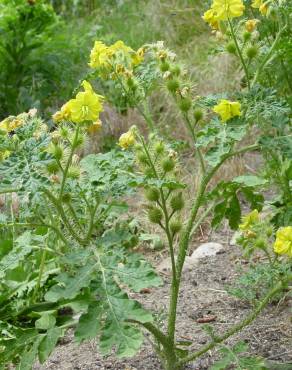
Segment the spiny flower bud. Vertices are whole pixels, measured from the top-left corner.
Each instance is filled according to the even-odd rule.
[[[164,61],[160,64],[160,70],[163,72],[165,72],[169,70],[170,66],[168,62]]]
[[[246,54],[249,59],[252,59],[256,57],[258,53],[258,49],[257,46],[253,46],[249,47],[246,51]]]
[[[163,142],[157,142],[156,144],[155,142],[154,149],[157,154],[163,154],[164,150],[165,150],[165,146]]]
[[[236,46],[234,42],[229,42],[226,46],[226,51],[231,54],[235,54],[237,53]]]
[[[144,164],[148,164],[148,158],[146,154],[144,152],[140,151],[137,154],[137,158],[140,163]]]
[[[62,200],[64,203],[68,203],[70,202],[72,198],[70,193],[67,192],[62,195]]]
[[[191,99],[187,98],[182,98],[184,99],[181,99],[179,103],[179,107],[182,112],[187,112],[191,109],[192,103]]]
[[[265,241],[261,238],[257,240],[256,239],[255,246],[255,247],[261,249],[265,249]]]
[[[160,196],[159,190],[157,188],[153,187],[146,189],[145,194],[146,199],[150,201],[158,201]]]
[[[162,211],[157,207],[152,207],[154,208],[149,209],[148,214],[149,221],[155,224],[159,224],[161,221],[163,217]]]
[[[179,220],[174,220],[172,221],[171,221],[170,225],[170,229],[174,235],[175,234],[177,233],[181,230],[182,226],[182,222]]]
[[[200,109],[196,109],[194,112],[194,118],[196,122],[200,121],[203,117],[203,111]]]
[[[171,93],[175,93],[179,88],[180,85],[178,81],[179,80],[173,79],[167,81],[167,88]]]
[[[171,67],[171,71],[173,75],[178,76],[180,75],[181,71],[181,69],[179,65],[175,65]]]
[[[57,160],[61,160],[63,156],[63,148],[61,146],[57,145],[53,145],[52,149],[52,153],[53,155]]]
[[[72,166],[69,167],[68,174],[67,174],[69,178],[76,179],[78,179],[80,176],[80,168],[77,166],[72,165]]]
[[[182,193],[181,192],[172,197],[172,199],[170,201],[171,208],[175,211],[179,211],[183,209],[184,207],[184,201],[182,195]]]
[[[165,172],[169,172],[173,170],[175,166],[175,161],[171,158],[167,158],[162,161],[162,167]]]
[[[244,42],[246,42],[250,40],[252,35],[251,32],[246,31],[246,32],[243,33],[243,38]]]
[[[59,168],[58,163],[55,161],[53,161],[47,164],[47,169],[50,174],[56,174],[58,172]]]

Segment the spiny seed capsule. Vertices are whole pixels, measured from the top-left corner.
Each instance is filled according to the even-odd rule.
[[[187,98],[182,98],[179,103],[179,107],[182,112],[187,112],[191,109],[192,105],[192,103],[191,99]]]
[[[149,221],[155,224],[159,224],[161,221],[163,217],[162,211],[158,208],[157,207],[153,207],[148,211],[148,215]]]
[[[243,33],[243,38],[245,42],[249,41],[250,40],[252,35],[251,32],[247,32],[247,31]]]
[[[76,166],[70,166],[68,172],[68,177],[74,179],[78,179],[80,176],[80,168]]]
[[[148,164],[148,160],[147,155],[143,152],[141,151],[137,153],[137,158],[140,163],[144,164]]]
[[[252,59],[256,57],[258,53],[258,48],[256,46],[252,46],[250,47],[246,50],[246,54],[249,59]]]
[[[167,158],[162,161],[162,167],[165,172],[169,172],[173,170],[175,166],[175,161],[171,158]]]
[[[157,155],[158,154],[163,154],[164,150],[165,150],[165,146],[163,142],[157,142],[156,144],[155,142],[154,149]]]
[[[168,62],[164,61],[160,64],[160,70],[163,72],[165,72],[169,70],[170,66]]]
[[[181,69],[179,65],[174,65],[173,67],[172,65],[171,71],[173,75],[178,76],[180,75],[181,71]]]
[[[59,145],[54,145],[53,149],[53,153],[52,153],[54,157],[58,160],[62,159],[63,155],[63,151],[62,147],[58,146]]]
[[[263,249],[265,248],[265,241],[263,239],[260,239],[256,240],[255,244],[256,248]]]
[[[50,174],[56,174],[58,172],[59,168],[58,163],[55,161],[53,161],[49,163],[48,162],[47,169]]]
[[[144,172],[147,177],[153,177],[154,175],[152,168],[149,167],[145,169]]]
[[[236,46],[234,42],[231,42],[227,44],[226,47],[226,51],[231,54],[235,54],[237,53]]]
[[[70,202],[72,198],[70,194],[71,193],[66,192],[68,193],[64,193],[62,197],[62,201],[65,203],[69,203]]]
[[[178,233],[181,229],[182,228],[182,224],[180,220],[174,220],[172,221],[171,221],[170,225],[170,229],[174,235],[175,234]]]
[[[196,109],[193,114],[194,116],[194,118],[196,122],[200,121],[203,117],[203,111],[200,109]]]
[[[178,90],[180,85],[178,81],[179,80],[173,79],[167,81],[167,88],[170,92],[174,93]]]
[[[159,190],[156,188],[153,187],[151,188],[146,189],[145,194],[146,199],[150,201],[158,201],[160,196]]]
[[[183,209],[184,207],[184,202],[183,198],[182,193],[179,193],[177,194],[171,198],[170,202],[171,208],[175,211],[179,211]]]

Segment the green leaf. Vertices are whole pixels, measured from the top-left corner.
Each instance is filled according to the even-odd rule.
[[[60,337],[62,337],[64,333],[63,329],[57,327],[53,327],[47,331],[46,335],[41,342],[38,349],[38,354],[40,363],[44,363],[48,358],[56,346],[58,341]]]
[[[236,230],[240,221],[241,217],[241,207],[236,193],[234,193],[234,194],[229,201],[228,208],[226,212],[226,216],[229,222],[229,225],[232,230]]]
[[[17,367],[16,369],[19,370],[31,370],[35,362],[37,356],[38,350],[39,345],[42,339],[42,336],[38,336],[40,337],[37,337],[31,348],[22,354],[20,363]]]
[[[55,326],[56,320],[55,316],[52,313],[48,312],[44,312],[38,320],[36,320],[35,325],[35,326],[37,329],[46,330],[53,328]]]
[[[264,185],[268,183],[268,180],[261,178],[257,176],[251,175],[243,175],[245,176],[240,176],[233,179],[233,182],[240,184],[242,184],[249,187],[255,187]]]
[[[45,299],[50,302],[56,302],[63,299],[72,299],[79,294],[80,290],[85,287],[88,286],[92,278],[92,274],[97,268],[96,264],[89,263],[81,268],[76,270],[75,275],[72,276],[65,272],[59,275],[56,279],[58,284],[53,286],[45,295]]]
[[[83,340],[87,340],[95,338],[99,334],[101,327],[102,302],[95,302],[90,305],[87,312],[80,317],[78,324],[75,331],[75,337],[78,343],[82,342]]]

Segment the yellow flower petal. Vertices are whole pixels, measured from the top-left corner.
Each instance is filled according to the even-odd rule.
[[[274,244],[274,249],[275,253],[282,255],[282,254],[286,254],[291,257],[292,257],[292,226],[286,226],[288,227],[283,227],[278,230],[276,234],[276,240]]]

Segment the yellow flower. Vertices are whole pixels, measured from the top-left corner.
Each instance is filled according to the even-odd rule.
[[[95,43],[90,55],[90,61],[89,66],[92,68],[108,67],[109,59],[112,55],[113,51],[109,49],[110,48],[103,43],[104,42],[99,41],[95,41]]]
[[[57,112],[53,115],[54,122],[59,122],[63,120],[69,120],[76,123],[80,123],[86,121],[95,121],[99,118],[99,114],[103,109],[102,103],[103,97],[95,93],[90,83],[86,81],[83,81],[82,84],[84,91],[77,94],[75,99],[72,99],[62,106],[61,110]]]
[[[214,106],[213,111],[220,115],[221,121],[225,122],[232,118],[236,116],[241,116],[241,104],[238,102],[234,102],[223,99],[221,99],[218,105]]]
[[[121,135],[119,139],[119,146],[124,149],[128,149],[130,146],[134,145],[135,141],[135,136],[132,130],[129,130],[129,131]]]
[[[215,18],[218,20],[226,20],[229,18],[239,17],[243,14],[245,7],[242,1],[243,0],[213,0],[212,8],[215,13]]]
[[[76,123],[79,123],[85,121],[96,121],[99,117],[100,112],[103,110],[102,103],[103,97],[96,94],[93,90],[91,85],[87,81],[83,81],[82,85],[85,91],[83,92],[79,92],[76,96],[76,98],[71,100],[67,103],[67,107],[70,111],[70,120]]]
[[[204,21],[208,23],[212,28],[218,30],[219,28],[219,23],[217,19],[216,18],[216,14],[213,9],[210,9],[206,11],[202,17]]]
[[[93,134],[101,130],[102,126],[102,123],[100,119],[97,120],[97,121],[92,124],[88,127],[88,132],[92,134]]]
[[[262,0],[253,0],[252,7],[254,8],[258,8],[262,15],[266,15],[268,10],[268,3],[266,1]]]
[[[251,226],[259,221],[260,219],[258,210],[254,209],[256,210],[254,210],[245,216],[242,217],[242,224],[239,225],[239,229],[243,231],[245,231],[249,229],[250,227]]]
[[[4,131],[8,133],[22,126],[25,122],[21,116],[22,115],[20,115],[16,117],[12,116],[8,117],[2,121],[0,123],[0,130]]]
[[[276,240],[274,244],[274,249],[275,253],[280,254],[286,254],[291,257],[292,257],[292,226],[286,226],[288,227],[283,227],[278,230],[276,234]]]
[[[257,25],[258,21],[257,19],[253,19],[246,21],[245,26],[246,30],[251,33],[252,32],[255,30]]]
[[[145,50],[143,47],[137,50],[137,52],[132,55],[132,63],[134,66],[138,65],[144,60]]]
[[[52,117],[55,122],[58,123],[65,120],[65,121],[69,121],[71,118],[71,112],[69,107],[70,105],[70,101],[69,101],[61,107],[61,110],[56,112]]]
[[[123,52],[121,53],[127,54],[133,52],[134,52],[133,49],[126,45],[123,41],[119,40],[109,47],[109,48],[112,52],[114,54],[118,52]]]

